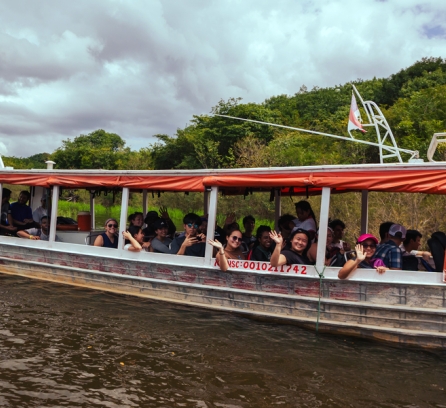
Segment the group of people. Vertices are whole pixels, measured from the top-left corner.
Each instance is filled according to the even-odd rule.
[[[386,222],[381,224],[379,230],[381,241],[371,234],[364,234],[359,237],[352,256],[339,271],[338,278],[343,279],[349,277],[357,268],[373,268],[379,273],[384,273],[387,269],[398,270],[434,271],[435,269],[431,253],[427,251],[420,251],[422,234],[416,230],[408,230],[403,226],[399,224],[391,222]]]
[[[255,219],[251,214],[242,219],[243,231],[241,230],[234,213],[228,214],[223,227],[216,225],[214,238],[206,237],[208,221],[206,215],[201,217],[194,213],[187,214],[183,219],[183,232],[176,236],[176,227],[170,218],[166,207],[162,207],[158,211],[149,211],[145,216],[139,211],[128,216],[129,227],[122,232],[125,242],[124,249],[134,252],[145,251],[169,254],[204,257],[206,242],[214,247],[214,254],[222,271],[229,269],[229,260],[233,259],[269,262],[275,267],[287,264],[305,264],[310,265],[315,263],[319,242],[316,218],[309,202],[304,200],[295,203],[296,216],[289,214],[282,215],[278,221],[279,232],[272,230],[269,226],[261,225],[255,231]],[[430,252],[420,250],[422,234],[416,230],[408,230],[402,225],[391,222],[382,223],[379,230],[380,240],[371,234],[364,234],[358,237],[353,252],[350,245],[343,240],[346,226],[342,220],[336,219],[330,221],[324,246],[325,254],[325,265],[341,267],[338,277],[344,279],[350,276],[355,270],[363,268],[375,269],[380,274],[389,269],[400,270],[417,270],[430,271],[435,270]],[[27,191],[21,191],[16,202],[10,203],[11,191],[5,187],[2,192],[2,198],[0,232],[7,235],[16,234],[20,237],[36,240],[48,240],[49,224],[46,193],[41,198],[41,205],[33,212],[28,204],[31,194]],[[105,231],[96,237],[94,245],[111,248],[118,248],[118,221],[110,217],[105,223]]]
[[[129,227],[122,233],[125,240],[125,245],[124,249],[134,252],[147,251],[165,253],[171,253],[169,247],[175,234],[176,228],[170,218],[166,207],[160,207],[159,212],[153,211],[149,211],[145,216],[140,212],[136,212],[128,216]],[[108,218],[105,223],[105,231],[101,234],[97,236],[94,242],[94,246],[113,248],[118,248],[118,224],[117,220],[113,218]]]
[[[204,257],[207,231],[207,217],[191,213],[186,214],[183,219],[183,232],[178,235],[175,234],[176,228],[170,218],[166,208],[161,206],[159,213],[155,211],[149,211],[144,219],[142,213],[131,214],[128,218],[128,228],[122,232],[125,242],[124,249],[134,252],[146,251],[169,254]],[[260,226],[257,230],[257,235],[253,234],[255,223],[254,216],[248,215],[243,219],[244,233],[240,230],[239,226],[235,221],[235,214],[229,214],[223,227],[216,226],[214,240],[207,240],[215,246],[217,250],[220,246],[228,252],[228,257],[235,259],[250,259],[264,261],[269,261],[274,244],[270,237],[271,228],[267,226]],[[96,237],[94,245],[111,248],[118,248],[118,223],[114,218],[108,218],[105,224],[105,231]]]
[[[242,219],[243,232],[238,224],[234,213],[229,214],[226,218],[223,227],[216,225],[214,237],[208,239],[206,235],[207,231],[207,217],[192,213],[186,214],[183,220],[183,232],[175,236],[176,227],[171,220],[165,207],[160,208],[159,213],[151,210],[144,218],[142,213],[131,214],[128,218],[128,228],[122,232],[125,242],[125,249],[133,252],[146,251],[189,256],[204,257],[207,242],[214,247],[214,253],[222,270],[227,270],[229,266],[228,260],[232,259],[261,261],[279,265],[286,263],[311,263],[307,256],[307,251],[311,246],[317,230],[314,214],[306,201],[296,202],[297,218],[289,215],[282,216],[279,223],[283,229],[283,234],[278,234],[266,225],[260,225],[255,232],[255,219],[252,215],[248,215]],[[111,218],[105,222],[105,231],[95,239],[94,245],[112,248],[118,248],[118,224],[115,219]],[[303,249],[301,244],[293,245],[297,242],[304,242]],[[282,260],[286,255],[286,262]]]
[[[342,220],[336,219],[329,223],[325,245],[325,265],[340,267],[338,278],[343,279],[348,278],[358,268],[375,269],[380,275],[387,270],[435,271],[435,267],[431,253],[427,251],[420,251],[422,234],[416,230],[408,230],[402,225],[391,222],[382,223],[379,230],[380,240],[371,234],[363,234],[358,237],[354,249],[343,239],[346,226]],[[273,231],[268,227],[262,226],[257,229],[256,239],[251,250],[246,258],[268,262],[275,267],[287,264],[305,264],[310,265],[315,263],[318,245],[318,232],[316,218],[310,204],[306,201],[300,201],[295,204],[297,218],[290,214],[285,214],[278,220],[279,232]],[[244,241],[244,234],[238,229],[233,229],[227,236],[226,246],[216,239],[207,241],[216,248],[216,257],[222,270],[227,270],[229,266],[228,259],[244,259],[246,253],[240,249]]]
[[[1,217],[0,224],[0,235],[16,235],[23,238],[28,238],[36,240],[49,240],[49,220],[47,210],[47,197],[45,193],[41,196],[41,205],[33,211],[28,204],[31,197],[30,192],[25,190],[20,192],[16,202],[10,203],[12,192],[7,188],[3,188],[2,191]]]

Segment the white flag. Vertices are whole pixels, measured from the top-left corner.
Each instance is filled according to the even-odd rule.
[[[362,132],[366,133],[367,132],[363,129],[361,121],[362,121],[359,109],[357,105],[356,99],[353,93],[352,92],[352,97],[350,110],[349,117],[348,127],[348,131],[353,130],[359,130]]]

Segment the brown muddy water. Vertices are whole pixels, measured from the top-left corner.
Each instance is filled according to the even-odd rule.
[[[0,275],[0,407],[216,407],[220,408],[281,406],[288,407],[446,407],[446,353],[404,349],[343,337],[320,335],[292,326],[267,324],[227,314],[174,306],[169,304],[14,277]]]

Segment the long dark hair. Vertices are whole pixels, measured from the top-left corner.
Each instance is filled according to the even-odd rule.
[[[128,229],[128,232],[133,236],[131,237],[135,237],[135,235],[139,233],[140,230],[142,230],[142,227],[134,226],[136,225],[131,224]],[[125,244],[129,244],[130,242],[127,238],[125,241]]]
[[[309,211],[311,216],[314,220],[316,225],[316,230],[317,228],[317,222],[316,217],[313,210],[312,209],[311,205],[308,201],[302,200],[294,204],[296,209],[299,208],[303,211]]]
[[[129,215],[128,218],[128,223],[129,221],[130,225],[134,225],[132,223],[136,218],[138,215],[142,215],[140,216],[143,217],[143,213],[141,212],[136,212],[134,213]]]
[[[243,234],[241,230],[237,227],[232,227],[234,228],[229,229],[226,234],[226,240],[227,242],[225,246],[224,247],[226,248],[228,244],[230,236],[235,232],[240,232],[243,238]],[[241,244],[242,246],[243,244],[243,240]]]
[[[237,227],[236,227],[229,229],[227,232],[227,238],[230,237],[233,232],[237,232],[238,230],[243,237],[243,234],[241,230]]]

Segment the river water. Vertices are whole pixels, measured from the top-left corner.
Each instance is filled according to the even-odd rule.
[[[292,326],[267,324],[227,314],[175,306],[165,303],[13,277],[0,275],[0,407],[217,407],[221,408],[282,406],[287,407],[446,407],[446,353],[402,349],[350,338],[320,335]]]

